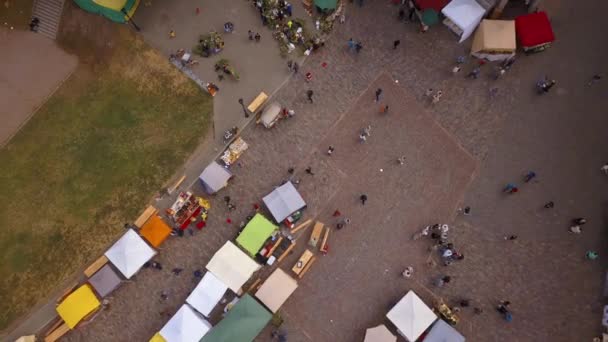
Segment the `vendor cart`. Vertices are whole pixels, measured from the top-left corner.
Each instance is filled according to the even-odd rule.
[[[261,123],[267,128],[272,128],[281,117],[281,107],[279,103],[275,101],[266,107],[262,113],[260,119]]]

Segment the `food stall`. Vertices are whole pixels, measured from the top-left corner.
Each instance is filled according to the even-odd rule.
[[[261,214],[257,213],[247,224],[236,239],[237,244],[245,250],[250,256],[255,257],[256,255],[264,245],[266,241],[270,238],[278,231],[278,227]]]
[[[206,269],[230,288],[234,293],[240,293],[241,288],[261,266],[257,263],[230,241],[227,241],[213,256],[206,266]]]
[[[471,55],[481,59],[486,59],[490,61],[499,61],[506,60],[514,56],[516,51],[515,22],[512,20],[490,20],[484,19],[479,26],[475,34],[472,45]]]
[[[525,52],[539,52],[548,48],[555,39],[551,24],[547,15],[545,12],[538,12],[515,17],[515,26],[517,38]]]
[[[248,149],[247,143],[240,137],[237,137],[234,142],[230,144],[228,148],[224,152],[220,158],[226,166],[229,166],[236,162],[242,153]]]
[[[210,208],[210,203],[206,200],[200,197],[194,196],[192,192],[188,191],[189,192],[181,192],[176,200],[171,207],[166,210],[166,212],[178,226],[182,230],[187,228],[192,222],[196,221],[196,218],[200,213],[202,221],[206,221],[207,215]]]
[[[260,117],[260,120],[265,127],[268,128],[272,128],[281,117],[281,111],[282,109],[279,103],[275,101],[266,107],[263,111]]]
[[[276,313],[284,303],[298,287],[297,281],[291,277],[278,267],[266,280],[258,290],[255,295],[272,313]]]
[[[226,168],[221,166],[215,160],[206,167],[200,175],[199,179],[203,187],[208,194],[211,195],[216,193],[222,189],[227,186],[228,182],[232,177],[232,173]]]
[[[485,14],[486,10],[475,0],[453,0],[440,11],[445,17],[443,23],[460,38],[460,43],[467,39],[474,31],[481,21]]]
[[[115,270],[112,268],[110,264],[107,264],[104,266],[92,276],[87,281],[99,296],[100,298],[104,298],[111,294],[117,287],[121,284],[122,280]]]
[[[164,221],[161,217],[157,215],[153,215],[147,220],[140,230],[140,235],[147,241],[155,248],[158,248],[171,234],[172,230]]]
[[[57,313],[70,329],[74,329],[80,321],[96,311],[101,305],[99,300],[88,283],[84,284],[68,295],[56,308]]]
[[[465,342],[465,337],[461,334],[449,324],[442,319],[438,319],[433,325],[427,334],[423,341],[424,342],[443,342],[447,341],[452,342]]]
[[[391,333],[385,325],[381,324],[372,328],[368,328],[366,331],[364,342],[397,342],[397,337]]]
[[[199,341],[212,327],[210,323],[205,320],[202,316],[197,313],[187,304],[183,304],[173,317],[169,320],[159,332],[166,342],[174,342]]]
[[[272,318],[272,314],[253,298],[249,295],[245,293],[226,314],[224,318],[207,333],[200,341],[201,342],[253,341],[260,333]]]
[[[411,290],[387,313],[386,317],[397,327],[399,333],[408,341],[412,342],[417,340],[423,332],[429,328],[437,318],[436,314]]]
[[[294,217],[300,217],[301,215],[300,211],[306,207],[306,203],[301,196],[292,183],[289,181],[278,187],[269,194],[263,198],[263,201],[277,223],[281,223],[282,222],[291,227],[295,221]]]
[[[122,274],[125,278],[130,279],[142,266],[156,255],[156,251],[145,242],[136,232],[129,228],[126,233],[107,250],[105,255],[109,260]]]
[[[189,305],[204,316],[209,317],[210,313],[223,297],[229,287],[210,272],[206,272],[202,279],[186,300]]]

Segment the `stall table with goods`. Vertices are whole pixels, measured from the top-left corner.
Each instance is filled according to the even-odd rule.
[[[210,203],[206,200],[200,197],[193,195],[193,193],[188,191],[189,192],[181,192],[176,200],[170,208],[168,208],[166,212],[180,229],[185,229],[192,223],[196,221],[198,215],[200,214],[203,222],[207,220],[208,211],[210,208]]]
[[[239,136],[234,142],[229,145],[229,146],[224,152],[220,158],[226,166],[229,166],[236,162],[242,153],[248,149],[247,143]]]

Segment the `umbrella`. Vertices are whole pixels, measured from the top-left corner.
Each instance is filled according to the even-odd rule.
[[[337,0],[314,0],[314,5],[322,10],[331,10],[336,9],[337,5]]]
[[[433,9],[427,8],[429,9],[426,9],[422,12],[421,19],[424,24],[428,26],[436,25],[439,21],[438,13]]]

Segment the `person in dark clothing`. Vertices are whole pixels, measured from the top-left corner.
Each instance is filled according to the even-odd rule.
[[[544,205],[544,208],[550,209],[554,207],[554,202],[552,201],[548,202]]]
[[[379,102],[382,92],[382,89],[380,88],[378,88],[375,93],[375,102]]]
[[[397,48],[400,44],[400,40],[395,40],[393,43],[393,49],[397,49]]]
[[[362,194],[360,197],[360,202],[361,200],[362,205],[366,205],[365,204],[368,199],[367,195],[366,194]]]
[[[306,94],[308,99],[310,103],[313,103],[314,102],[313,99],[314,92],[312,90],[308,90]]]

